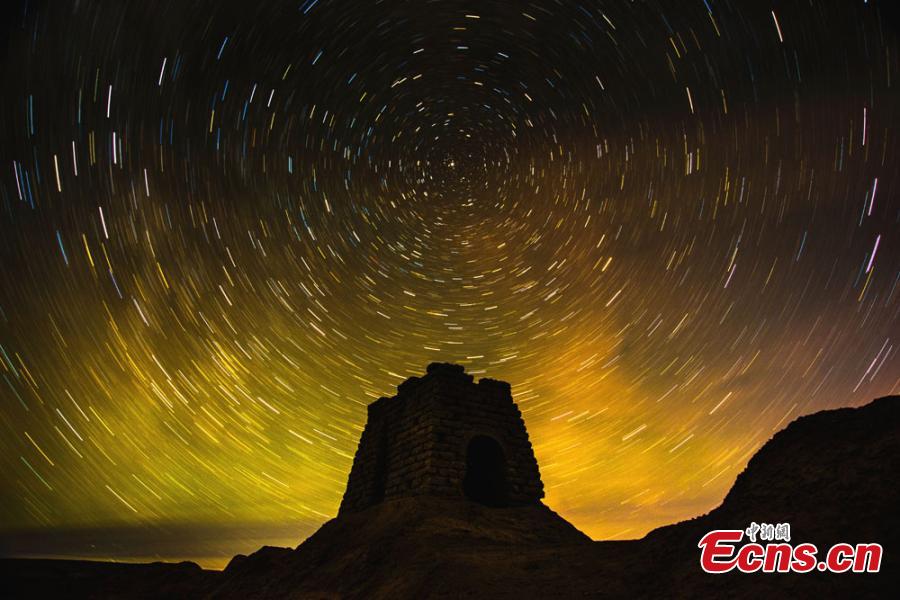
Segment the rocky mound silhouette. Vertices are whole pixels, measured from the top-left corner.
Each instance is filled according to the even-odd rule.
[[[652,531],[639,542],[646,546],[648,560],[672,563],[666,574],[665,585],[692,595],[724,595],[742,597],[765,594],[775,597],[894,597],[900,580],[900,449],[900,396],[887,396],[860,407],[823,411],[799,418],[777,434],[754,455],[718,508],[703,516]],[[697,543],[704,534],[715,529],[743,529],[752,522],[790,523],[793,543],[814,542],[822,553],[835,543],[880,543],[884,549],[881,572],[860,574],[740,574],[708,575],[699,570]],[[675,562],[669,556],[680,557]]]
[[[525,506],[489,507],[464,499],[423,495],[390,498],[362,510],[344,513],[328,522],[295,549],[266,547],[249,556],[236,556],[221,574],[180,565],[143,565],[139,567],[74,561],[3,560],[3,580],[35,597],[87,597],[332,598],[376,598],[721,597],[892,597],[898,586],[900,535],[900,397],[891,395],[862,407],[825,411],[797,419],[765,444],[742,472],[720,506],[704,516],[656,530],[636,541],[594,542],[538,501]],[[884,547],[881,573],[741,574],[710,575],[700,569],[697,542],[712,529],[745,529],[751,522],[790,523],[793,543],[814,542],[822,549],[839,542],[878,542]]]
[[[215,592],[216,597],[288,598],[293,597],[359,597],[422,598],[439,591],[445,596],[465,591],[492,596],[503,593],[513,572],[522,583],[531,577],[540,560],[551,566],[557,552],[591,547],[594,542],[544,505],[498,509],[443,498],[420,497],[395,499],[330,521],[295,550],[266,548],[248,557],[236,557],[227,567]]]

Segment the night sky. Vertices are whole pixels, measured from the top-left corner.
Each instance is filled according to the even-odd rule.
[[[0,553],[116,559],[195,559],[210,567],[265,544],[295,545],[336,512],[369,404],[433,361],[460,362],[471,374],[510,381],[535,447],[550,506],[595,539],[640,537],[654,527],[700,514],[717,505],[756,449],[797,416],[900,392],[900,96],[900,45],[893,1],[624,0],[614,1],[297,0],[293,2],[89,1],[22,2],[7,10],[0,83]]]

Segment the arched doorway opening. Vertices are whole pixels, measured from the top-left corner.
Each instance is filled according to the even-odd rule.
[[[483,435],[477,435],[472,438],[468,445],[466,455],[466,472],[463,482],[463,492],[468,499],[490,507],[502,507],[509,506],[505,456],[500,445],[494,438]]]

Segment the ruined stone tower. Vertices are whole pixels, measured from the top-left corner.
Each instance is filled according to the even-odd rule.
[[[413,377],[399,384],[397,396],[379,399],[368,406],[368,420],[360,440],[340,509],[340,514],[359,511],[391,498],[425,495],[467,499],[494,507],[517,506],[537,503],[544,495],[538,467],[521,414],[512,398],[509,383],[483,378],[476,384],[460,365],[431,363],[424,377]]]

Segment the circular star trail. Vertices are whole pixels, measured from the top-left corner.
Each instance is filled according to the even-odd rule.
[[[294,2],[36,2],[9,10],[0,113],[0,413],[2,458],[0,524],[11,552],[128,558],[198,558],[211,566],[265,543],[294,544],[336,511],[369,403],[435,360],[462,363],[471,374],[509,380],[531,435],[551,505],[595,538],[629,538],[714,507],[757,448],[792,419],[815,410],[862,403],[900,388],[900,205],[898,194],[898,20],[889,2],[589,1],[504,2],[299,0]]]

